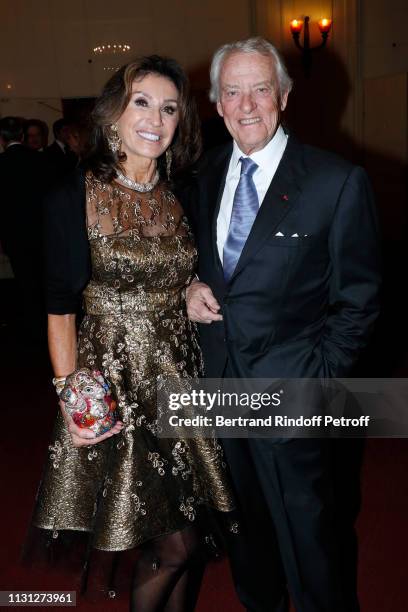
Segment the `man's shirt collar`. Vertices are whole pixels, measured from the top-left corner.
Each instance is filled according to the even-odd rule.
[[[264,148],[248,156],[243,153],[235,141],[234,141],[230,167],[234,175],[236,172],[239,176],[241,170],[239,161],[241,157],[249,157],[263,170],[267,170],[270,166],[271,162],[275,159],[276,155],[281,152],[285,145],[288,137],[285,133],[281,125],[280,124],[273,137]]]

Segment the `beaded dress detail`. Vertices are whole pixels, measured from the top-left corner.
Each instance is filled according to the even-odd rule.
[[[131,549],[152,538],[182,529],[193,521],[199,508],[205,504],[221,511],[230,511],[233,505],[221,449],[217,441],[210,438],[180,439],[162,439],[156,436],[156,381],[158,376],[195,377],[202,375],[202,360],[194,325],[186,318],[185,288],[191,280],[197,257],[193,239],[179,203],[166,184],[160,183],[149,193],[139,193],[115,183],[104,184],[88,173],[86,177],[87,221],[93,275],[83,294],[85,315],[79,333],[77,366],[100,370],[110,383],[124,427],[121,433],[92,447],[74,448],[61,415],[58,415],[48,461],[38,495],[33,522],[35,526],[57,533],[61,530],[87,531],[92,533],[92,547],[108,551]]]

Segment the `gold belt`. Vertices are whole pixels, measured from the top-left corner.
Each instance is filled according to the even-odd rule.
[[[83,295],[85,313],[92,315],[120,315],[124,313],[152,312],[156,311],[173,309],[181,306],[184,299],[184,292],[180,287],[172,290],[144,291],[140,288],[133,291],[122,291],[96,283],[90,282],[84,291]]]

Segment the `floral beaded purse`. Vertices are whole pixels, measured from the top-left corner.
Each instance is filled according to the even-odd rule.
[[[65,384],[59,396],[64,403],[64,407],[67,413],[73,420],[76,425],[82,428],[87,428],[95,432],[96,435],[100,435],[108,431],[113,427],[117,420],[116,407],[116,403],[111,395],[109,385],[104,378],[101,372],[97,370],[92,371],[86,367],[75,371],[66,377]]]

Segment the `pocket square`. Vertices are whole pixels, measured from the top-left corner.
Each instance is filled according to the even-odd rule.
[[[298,238],[299,237],[298,233],[295,233],[290,236],[293,238]]]
[[[281,232],[277,232],[275,235],[275,236],[280,237],[284,237],[284,234]]]

